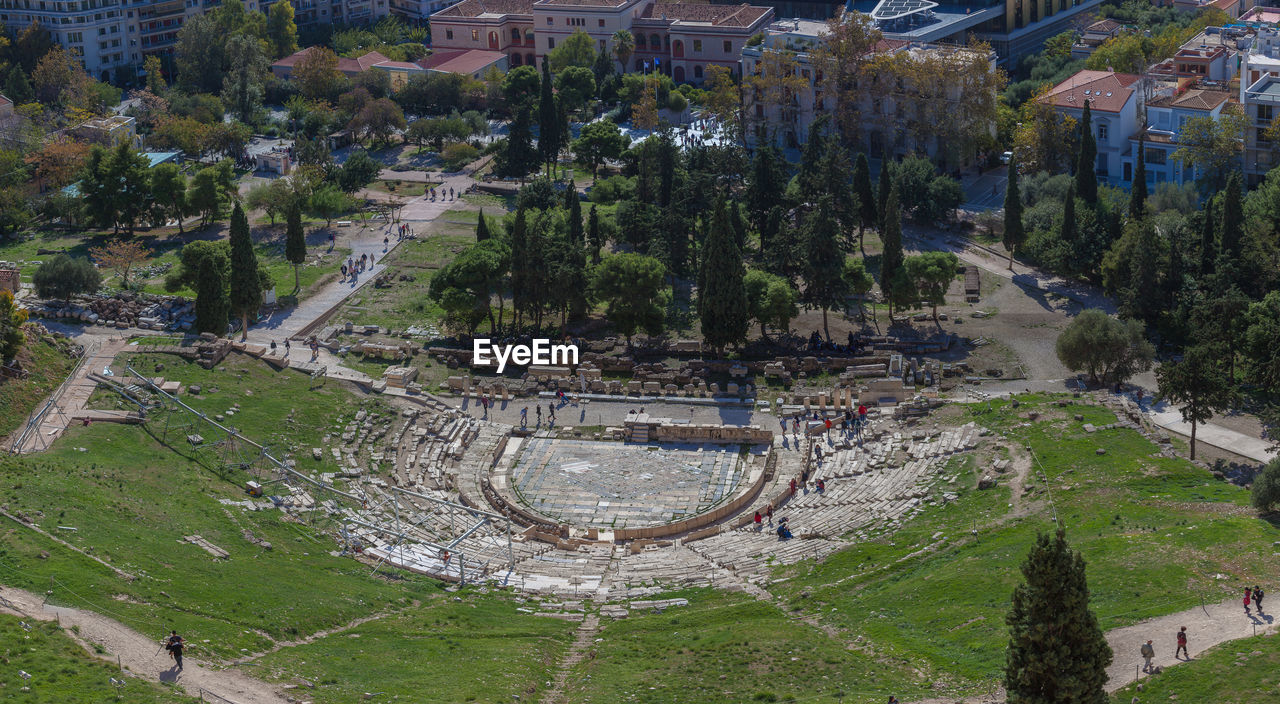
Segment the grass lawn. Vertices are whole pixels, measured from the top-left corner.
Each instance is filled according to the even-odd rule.
[[[430,187],[438,186],[439,182],[428,182],[396,180],[378,180],[368,184],[367,189],[404,197],[415,197],[423,195]]]
[[[1022,499],[1032,509],[1023,517],[1011,515],[1007,475],[996,490],[976,491],[977,478],[992,471],[971,461],[951,468],[961,476],[948,490],[960,494],[956,501],[930,508],[893,535],[851,547],[819,563],[806,563],[785,571],[792,578],[776,587],[796,608],[822,618],[852,636],[864,636],[880,651],[919,658],[935,668],[958,676],[958,689],[998,679],[1008,636],[1004,621],[1013,588],[1022,579],[1018,569],[1037,532],[1054,529],[1047,485],[1070,542],[1086,558],[1093,606],[1104,629],[1119,627],[1230,595],[1223,585],[1264,582],[1274,566],[1258,547],[1280,540],[1280,530],[1247,508],[1248,491],[1220,481],[1183,460],[1160,457],[1154,444],[1128,428],[1086,433],[1081,425],[1113,423],[1114,413],[1094,406],[1053,407],[1046,396],[1020,396],[1021,408],[1012,410],[1007,401],[992,402],[991,409],[953,407],[942,411],[976,422],[1006,436],[1010,442],[1032,447],[1040,462],[1026,482],[1036,488]],[[1042,414],[1038,421],[1027,420],[1028,408]]]
[[[380,578],[370,576],[368,567],[346,557],[331,556],[338,546],[333,537],[283,517],[277,510],[255,511],[219,503],[220,499],[243,501],[245,474],[237,470],[221,478],[206,453],[192,460],[183,440],[173,442],[186,456],[165,447],[143,427],[105,424],[71,428],[47,454],[0,462],[0,503],[34,518],[42,528],[139,578],[128,581],[89,559],[10,521],[0,525],[0,576],[12,585],[41,592],[53,588],[52,602],[102,612],[156,637],[174,627],[211,657],[222,658],[265,649],[278,639],[291,640],[439,592],[438,582],[384,568]],[[339,432],[360,406],[360,399],[332,381],[313,391],[309,376],[294,372],[273,372],[262,362],[234,355],[210,372],[167,355],[137,355],[136,364],[149,371],[142,357],[165,362],[164,377],[203,385],[205,393],[186,399],[202,411],[220,414],[238,401],[242,409],[231,422],[280,453],[293,446],[301,471],[329,471],[329,461],[312,461],[309,450],[325,432]],[[197,534],[231,553],[229,559],[219,561],[181,538]],[[244,538],[245,530],[273,545],[268,552]],[[368,401],[364,409],[390,414],[379,405]]]
[[[1168,702],[1175,701],[1221,704],[1269,704],[1280,700],[1280,638],[1273,634],[1224,643],[1201,654],[1192,662],[1167,668],[1161,674],[1146,678],[1141,692],[1132,684],[1114,693],[1113,700],[1116,704]]]
[[[386,261],[391,270],[413,278],[409,281],[395,280],[389,288],[367,287],[345,303],[336,313],[333,320],[338,323],[349,321],[357,325],[377,325],[402,330],[411,325],[437,324],[443,315],[443,310],[427,296],[432,275],[464,249],[474,243],[474,227],[453,225],[450,234],[433,234],[400,243]]]
[[[23,368],[29,372],[29,376],[22,379],[0,379],[0,437],[7,436],[23,425],[32,411],[48,397],[64,380],[74,366],[76,360],[67,353],[65,343],[60,345],[52,338],[34,334],[34,326],[29,326],[25,329],[27,342],[18,356]]]
[[[175,689],[121,674],[115,665],[93,657],[52,622],[27,622],[31,630],[21,628],[22,619],[0,613],[0,701],[30,704],[97,704],[110,701],[124,701],[140,704],[194,702],[198,700],[178,693]],[[111,678],[125,681],[122,688],[111,684]],[[23,679],[18,672],[26,672],[31,679]]]
[[[607,617],[591,653],[570,674],[567,700],[600,704],[619,702],[692,702],[803,701],[836,702],[838,692],[850,703],[883,703],[891,693],[905,700],[908,694],[921,692],[903,665],[850,648],[816,628],[788,616],[774,606],[740,593],[706,590],[680,592],[691,601],[688,607],[670,607],[661,614],[633,612],[628,619],[610,622]]]
[[[553,675],[555,666],[571,639],[576,624],[515,611],[520,604],[503,596],[467,592],[461,601],[434,599],[410,611],[360,625],[347,631],[267,655],[245,671],[260,677],[288,682],[300,676],[317,685],[304,696],[317,704],[342,704],[359,700],[364,692],[381,692],[377,699],[443,703],[537,701],[536,694]]]

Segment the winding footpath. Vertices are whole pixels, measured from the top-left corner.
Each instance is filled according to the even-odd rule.
[[[184,657],[184,668],[180,672],[160,646],[160,634],[155,638],[144,635],[116,621],[90,611],[44,604],[41,596],[3,585],[0,589],[0,611],[23,618],[44,621],[57,620],[66,634],[82,644],[91,655],[96,644],[106,651],[100,658],[112,662],[118,662],[128,674],[151,681],[176,684],[193,697],[211,696],[236,704],[286,704],[291,700],[278,693],[276,687],[233,670],[217,670],[197,657]],[[191,644],[195,652],[199,653],[199,644]]]

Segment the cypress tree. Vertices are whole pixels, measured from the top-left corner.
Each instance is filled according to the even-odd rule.
[[[229,314],[224,268],[225,260],[220,256],[205,256],[200,262],[197,272],[195,309],[197,332],[221,336],[226,333]]]
[[[230,243],[231,255],[230,294],[229,301],[232,312],[240,317],[242,322],[242,340],[247,339],[247,331],[250,315],[256,315],[261,305],[263,295],[256,256],[254,251],[247,219],[239,201],[235,201],[230,223]]]
[[[806,219],[804,237],[804,276],[805,286],[800,300],[810,309],[822,308],[824,333],[829,340],[828,310],[843,307],[848,291],[848,283],[844,277],[845,256],[839,245],[840,241],[839,228],[834,216],[831,196],[824,195],[819,200],[815,209],[811,210]],[[901,250],[899,241],[899,266],[901,266]]]
[[[1239,171],[1233,171],[1228,177],[1222,198],[1221,219],[1219,231],[1220,245],[1220,253],[1230,258],[1234,263],[1238,264],[1241,256],[1243,228],[1242,193],[1241,177]]]
[[[678,156],[678,150],[669,132],[663,132],[657,141],[659,178],[658,206],[665,208],[671,204],[676,175],[676,163]]]
[[[877,195],[878,201],[877,206],[878,224],[881,231],[885,226],[885,215],[889,194],[892,188],[892,181],[891,162],[887,149],[882,159],[881,169],[879,174]]]
[[[570,202],[568,210],[568,234],[569,240],[575,248],[580,249],[585,245],[585,237],[582,219],[581,204],[575,189],[570,189],[574,196]]]
[[[1215,227],[1215,199],[1211,197],[1206,200],[1202,213],[1203,217],[1201,232],[1199,270],[1199,274],[1201,278],[1209,276],[1213,273],[1217,253]]]
[[[901,214],[897,184],[895,182],[890,191],[882,215],[884,222],[881,233],[883,244],[880,275],[881,275],[880,285],[882,293],[889,304],[890,317],[892,320],[893,303],[896,298],[894,288],[895,282],[904,266],[904,257],[901,238]]]
[[[1134,219],[1144,218],[1146,200],[1148,196],[1145,175],[1145,130],[1140,133],[1137,162],[1134,174],[1134,179],[1131,189],[1129,207],[1129,218]]]
[[[809,128],[808,137],[803,149],[797,179],[800,194],[807,199],[818,199],[821,195],[830,193],[834,184],[824,182],[822,171],[824,157],[832,146],[822,133],[829,118],[824,112],[812,121]]]
[[[1166,310],[1172,311],[1176,309],[1179,295],[1185,278],[1185,259],[1182,238],[1175,233],[1170,238],[1170,249],[1163,278],[1165,293]]]
[[[747,235],[747,225],[743,217],[738,202],[730,200],[726,205],[729,210],[731,227],[735,243],[740,253],[745,252]]]
[[[1059,238],[1063,245],[1068,248],[1072,247],[1077,238],[1077,225],[1075,215],[1075,194],[1074,183],[1068,186],[1068,190],[1064,199],[1063,210],[1063,218]]]
[[[531,127],[532,118],[530,109],[527,105],[523,105],[518,108],[509,132],[503,157],[503,165],[508,175],[515,176],[522,176],[528,173],[537,163],[539,159],[539,152],[534,149]]]
[[[790,253],[792,245],[788,238],[783,236],[783,224],[784,212],[781,206],[774,206],[769,211],[763,228],[761,232],[761,258],[767,271],[789,279],[793,277],[794,273],[791,269],[791,260]]]
[[[490,235],[487,221],[481,208],[478,214],[478,220],[476,230],[476,238],[477,242],[481,242],[490,238]]]
[[[1089,605],[1084,559],[1067,545],[1064,532],[1060,527],[1054,537],[1041,533],[1022,566],[1025,582],[1014,590],[1011,609],[1006,620],[1011,632],[1005,671],[1005,684],[1008,704],[1104,704],[1110,700],[1103,688],[1107,680],[1106,667],[1112,662],[1112,652]]]
[[[549,68],[549,61],[544,59],[542,64],[541,91],[539,107],[539,137],[538,144],[540,157],[546,165],[548,177],[550,177],[561,145],[560,136],[560,112],[557,106],[553,90],[552,78]]]
[[[512,254],[511,261],[511,284],[514,325],[519,328],[523,313],[529,308],[530,290],[528,263],[528,245],[526,212],[525,208],[518,208],[509,233]]]
[[[735,243],[724,200],[717,199],[706,236],[699,278],[698,310],[703,338],[712,348],[719,350],[730,344],[736,345],[745,341],[749,322],[749,317],[744,279],[745,274],[741,255]]]
[[[1097,203],[1098,189],[1096,171],[1097,149],[1091,126],[1091,111],[1089,101],[1086,99],[1081,122],[1080,149],[1077,162],[1075,178],[1077,195],[1091,205]]]
[[[593,265],[599,264],[601,260],[601,249],[603,245],[602,236],[599,219],[596,206],[592,205],[588,217],[587,237],[589,246],[591,251],[591,260]]]
[[[300,206],[295,202],[290,207],[287,215],[286,238],[286,259],[294,265],[295,277],[295,294],[300,290],[300,267],[305,263],[306,255],[306,248],[305,235],[301,220]]]
[[[747,207],[752,219],[752,224],[759,230],[764,227],[765,220],[773,204],[778,202],[785,192],[787,183],[786,175],[777,148],[770,143],[758,147],[752,161],[747,187]]]
[[[1023,222],[1023,206],[1021,202],[1016,162],[1011,159],[1008,168],[1008,174],[1004,206],[1004,220],[1003,243],[1009,253],[1009,269],[1012,270],[1012,261],[1016,248],[1022,245],[1026,238]]]
[[[865,152],[859,152],[854,165],[853,178],[854,189],[857,196],[859,208],[859,250],[863,249],[864,232],[866,227],[873,227],[878,223],[877,212],[877,203],[873,189],[869,172],[869,163]]]

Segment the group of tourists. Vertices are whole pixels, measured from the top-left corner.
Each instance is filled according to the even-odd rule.
[[[374,257],[366,253],[362,253],[359,258],[349,257],[346,263],[341,266],[342,281],[350,280],[353,283],[357,281],[360,274],[373,265],[374,261]],[[384,245],[386,241],[384,237]]]
[[[455,190],[451,187],[447,189],[440,187],[438,191],[436,187],[429,188],[429,194],[431,201],[437,201],[437,193],[441,201],[450,200],[456,200]]]

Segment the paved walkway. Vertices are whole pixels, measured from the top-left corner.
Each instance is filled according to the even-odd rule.
[[[1263,463],[1269,462],[1280,454],[1270,448],[1275,443],[1254,437],[1210,422],[1199,424],[1196,429],[1196,443],[1201,443]],[[1180,411],[1166,402],[1161,401],[1155,404],[1146,403],[1141,406],[1145,413],[1154,423],[1167,430],[1191,437],[1191,424],[1183,421]],[[1136,403],[1138,399],[1131,393],[1126,393],[1128,397]]]

